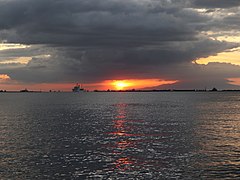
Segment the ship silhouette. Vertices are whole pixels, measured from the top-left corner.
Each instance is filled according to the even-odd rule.
[[[85,91],[83,87],[81,87],[83,86],[78,84],[78,83],[73,87],[72,91],[75,92],[84,92]]]

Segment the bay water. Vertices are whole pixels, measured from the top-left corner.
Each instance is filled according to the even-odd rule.
[[[146,92],[124,93],[90,92],[88,93],[0,93],[0,179],[16,179],[20,180],[33,179],[240,179],[240,92]]]

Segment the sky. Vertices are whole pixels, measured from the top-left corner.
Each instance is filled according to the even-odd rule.
[[[33,90],[59,90],[70,91],[75,83],[80,83],[89,90],[100,89],[203,89],[211,89],[215,87],[219,89],[240,89],[240,0],[234,0],[98,0],[0,0],[0,89],[15,90],[26,88]]]

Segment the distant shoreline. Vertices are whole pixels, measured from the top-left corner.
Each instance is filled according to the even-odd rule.
[[[34,93],[66,93],[82,94],[80,93],[94,92],[105,93],[103,92],[112,93],[124,93],[129,92],[133,93],[138,92],[240,92],[240,90],[197,90],[193,89],[187,90],[174,90],[176,89],[170,90],[170,89],[168,90],[97,90],[82,92],[63,91],[50,91],[52,92],[46,91],[23,91],[25,92],[17,91],[0,91],[0,95],[2,93]]]

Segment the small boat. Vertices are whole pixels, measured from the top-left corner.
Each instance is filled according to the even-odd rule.
[[[75,92],[84,92],[85,91],[83,87],[82,89],[82,86],[78,84],[77,84],[73,87],[72,91]]]

